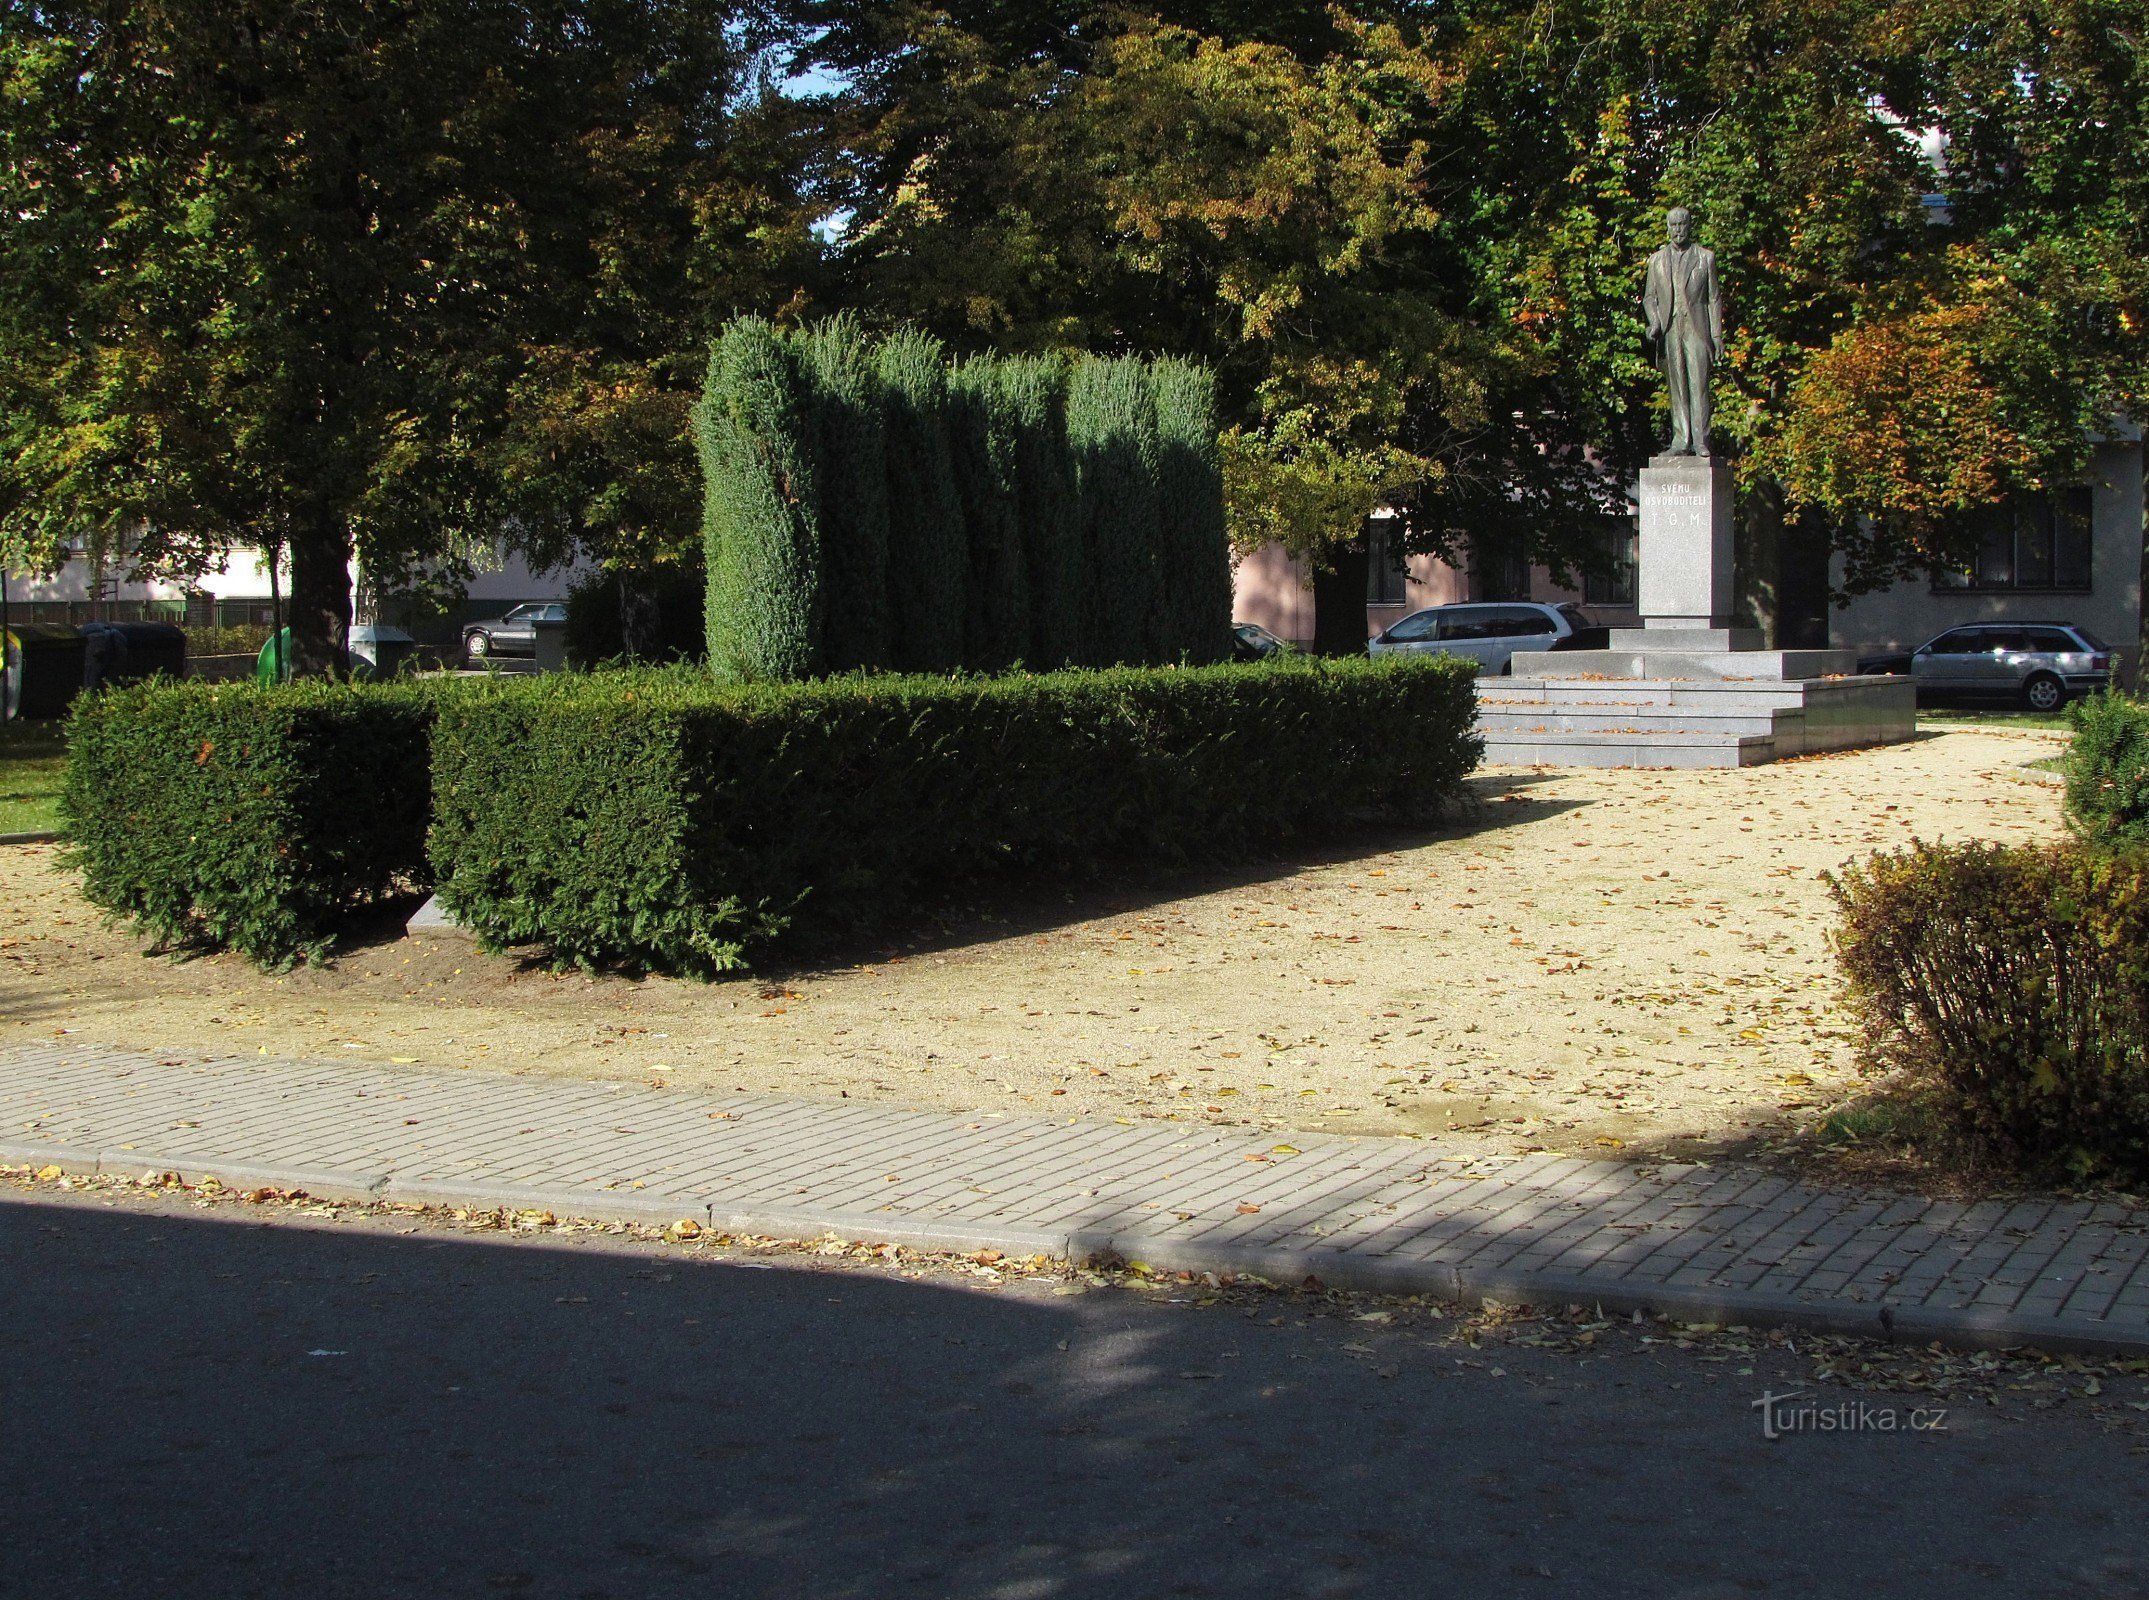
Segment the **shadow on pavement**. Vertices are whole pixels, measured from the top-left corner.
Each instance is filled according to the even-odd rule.
[[[1045,1284],[987,1293],[884,1275],[753,1264],[650,1247],[498,1241],[389,1221],[317,1228],[85,1200],[0,1201],[0,1271],[14,1312],[0,1329],[9,1448],[0,1467],[0,1550],[38,1594],[192,1597],[799,1597],[803,1600],[1086,1600],[1125,1596],[1727,1596],[1753,1592],[1945,1595],[2028,1592],[2005,1577],[2107,1571],[2140,1469],[2095,1432],[1760,1440],[1748,1403],[1770,1375],[1711,1386],[1669,1353],[1587,1371],[1569,1357],[1427,1345],[1347,1323],[1308,1323],[1284,1301],[1196,1312],[1110,1291],[1059,1297]]]

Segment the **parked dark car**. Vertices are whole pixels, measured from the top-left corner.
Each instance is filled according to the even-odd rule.
[[[1233,659],[1240,661],[1259,661],[1274,655],[1292,653],[1295,647],[1259,623],[1241,622],[1233,624]]]
[[[501,617],[468,623],[463,629],[463,648],[466,659],[479,661],[495,657],[532,657],[535,653],[535,622],[565,622],[568,609],[564,601],[528,602],[512,608]]]
[[[2111,649],[2087,629],[2075,624],[2033,622],[1977,623],[1947,630],[1913,651],[1861,658],[1858,669],[1864,674],[1901,674],[1913,677],[1922,704],[1947,700],[2006,700],[2039,712],[2055,712],[2072,697],[2103,691],[2109,683],[2114,660]]]

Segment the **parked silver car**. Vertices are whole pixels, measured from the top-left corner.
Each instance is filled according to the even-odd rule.
[[[1581,648],[1590,643],[1602,647],[1604,630],[1595,628],[1578,606],[1527,601],[1438,605],[1406,616],[1369,641],[1369,652],[1376,655],[1393,652],[1445,653],[1477,660],[1486,675],[1508,673],[1515,652]]]
[[[2111,680],[2112,650],[2088,630],[2076,624],[2007,622],[1969,625],[1950,629],[1909,653],[1864,657],[1858,665],[1864,674],[1898,673],[1913,676],[1920,701],[1948,699],[2006,699],[2038,712],[2056,712],[2070,697],[2103,691]]]

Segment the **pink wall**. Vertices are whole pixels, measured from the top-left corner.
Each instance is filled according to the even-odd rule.
[[[1310,645],[1314,636],[1314,607],[1310,576],[1303,563],[1287,554],[1282,545],[1271,543],[1237,559],[1234,569],[1233,621],[1258,623],[1282,639],[1297,645]]]
[[[1234,574],[1234,620],[1260,623],[1281,638],[1302,646],[1311,644],[1316,630],[1311,574],[1303,562],[1287,554],[1280,545],[1269,544],[1238,560]],[[1468,599],[1466,575],[1428,555],[1409,557],[1404,603],[1367,606],[1366,633],[1370,638],[1404,615],[1431,606]]]
[[[1304,646],[1313,642],[1315,624],[1311,576],[1304,563],[1287,555],[1280,545],[1270,544],[1237,561],[1234,577],[1234,620],[1258,622],[1283,639]],[[1366,606],[1366,631],[1369,638],[1404,616],[1426,607],[1469,601],[1468,574],[1429,555],[1410,556],[1402,603]],[[1530,598],[1546,602],[1581,601],[1580,591],[1555,585],[1545,567],[1535,567],[1531,572]],[[1594,623],[1612,626],[1632,626],[1639,620],[1633,606],[1590,605],[1586,608]]]

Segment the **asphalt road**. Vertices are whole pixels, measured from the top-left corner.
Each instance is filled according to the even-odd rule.
[[[760,1264],[615,1239],[504,1239],[395,1218],[306,1224],[239,1209],[20,1190],[0,1200],[0,1594],[34,1596],[622,1599],[645,1596],[1091,1600],[1157,1596],[2149,1596],[2146,1435],[2069,1414],[1954,1407],[1943,1431],[1762,1437],[1752,1399],[1811,1373],[1797,1358],[1764,1353],[1749,1376],[1694,1352],[1626,1347],[1608,1358],[1437,1341],[1404,1328],[1308,1314],[1285,1301],[1205,1307],[1108,1288],[1070,1294],[1038,1281],[985,1290],[944,1272],[917,1279],[782,1256]]]

